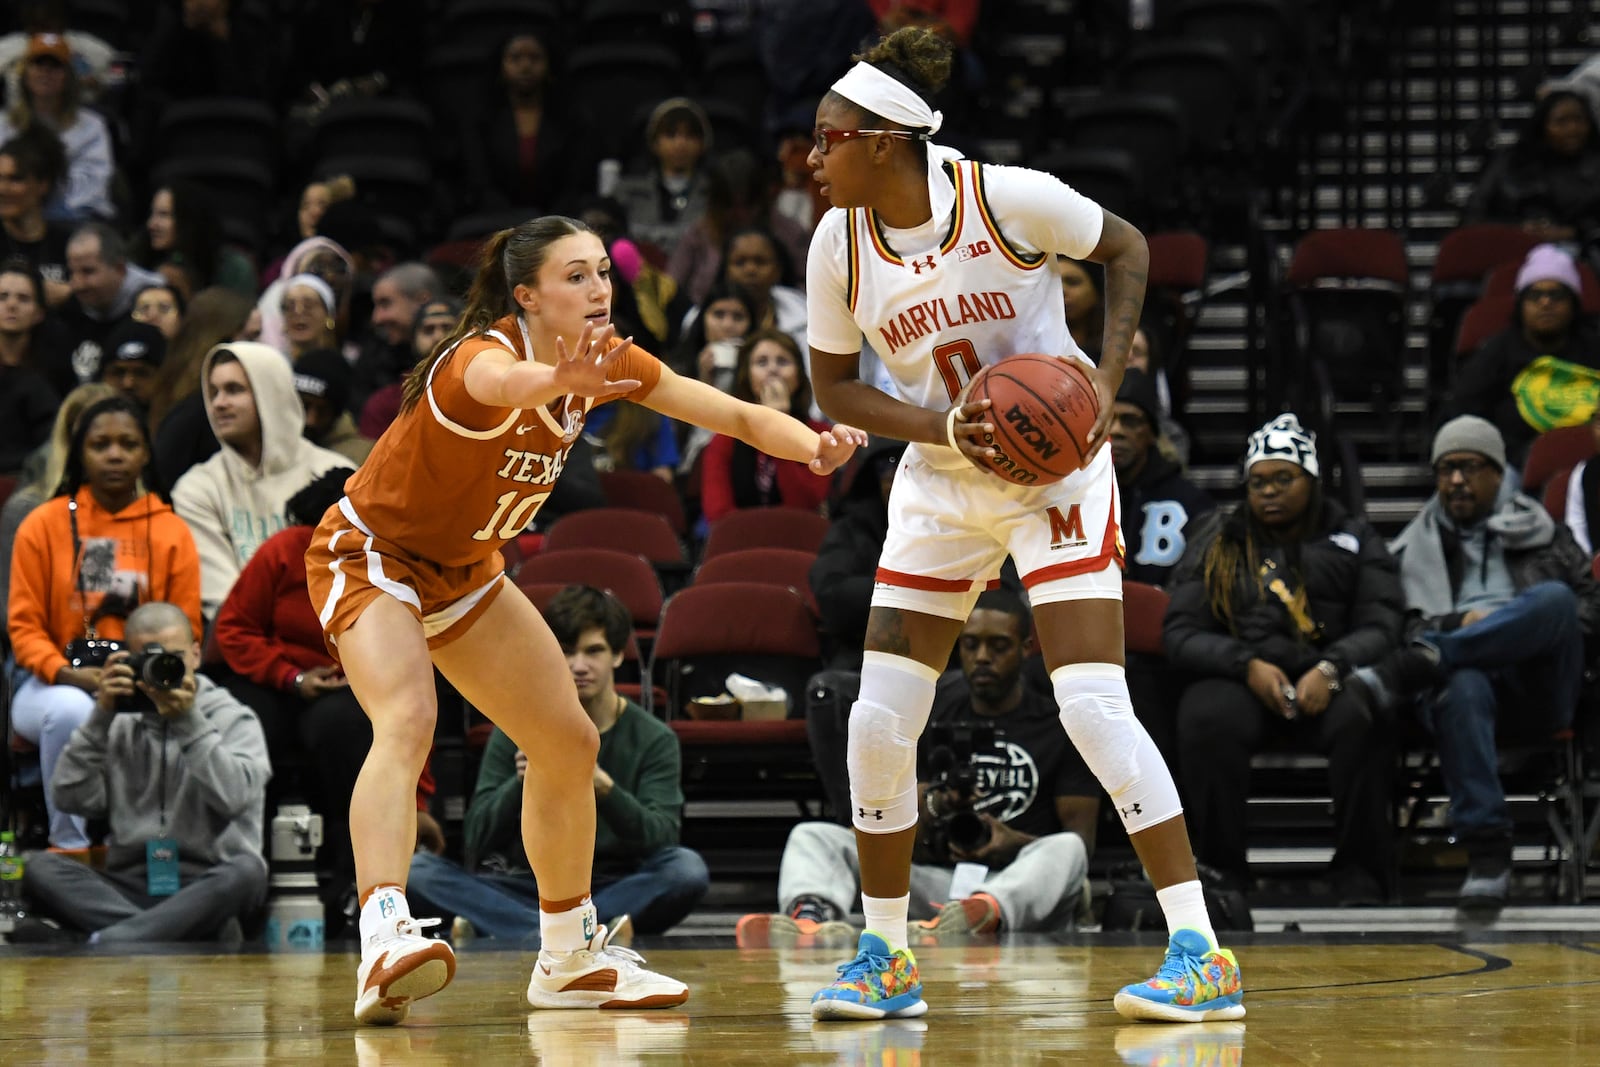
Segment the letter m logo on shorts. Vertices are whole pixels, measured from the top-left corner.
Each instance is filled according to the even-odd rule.
[[[1079,505],[1075,503],[1070,505],[1065,517],[1057,506],[1046,507],[1046,513],[1050,524],[1051,550],[1067,547],[1081,547],[1087,544]]]

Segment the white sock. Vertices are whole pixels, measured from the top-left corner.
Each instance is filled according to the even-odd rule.
[[[359,919],[359,929],[362,943],[364,947],[377,937],[393,935],[395,921],[411,917],[403,888],[397,885],[387,884],[373,888],[362,906]]]
[[[1205,905],[1202,884],[1196,880],[1176,884],[1157,890],[1156,895],[1166,918],[1170,935],[1181,929],[1195,930],[1204,935],[1212,949],[1217,948],[1217,940]]]
[[[568,952],[587,948],[598,927],[597,914],[589,896],[585,896],[579,905],[561,912],[547,912],[541,907],[539,914],[541,942],[542,948],[554,952]]]
[[[907,922],[909,907],[909,893],[896,898],[877,898],[862,894],[865,928],[880,935],[888,944],[891,951],[907,947]]]

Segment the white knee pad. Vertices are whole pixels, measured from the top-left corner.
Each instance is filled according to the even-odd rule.
[[[1171,773],[1147,731],[1134,715],[1123,668],[1113,663],[1066,664],[1050,674],[1063,725],[1074,746],[1111,798],[1127,831],[1131,834],[1176,817],[1183,811]]]
[[[869,651],[864,656],[859,697],[852,708],[848,726],[847,763],[853,805],[852,823],[865,833],[894,833],[917,823],[916,746],[931,711],[937,675],[931,668],[902,656]]]

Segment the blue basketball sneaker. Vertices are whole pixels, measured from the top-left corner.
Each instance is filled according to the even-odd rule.
[[[908,948],[892,951],[881,936],[869,930],[860,935],[857,957],[838,967],[839,978],[813,996],[812,1013],[816,1020],[850,1020],[917,1017],[927,1012],[927,1003],[921,999],[921,987],[915,958]]]
[[[1246,1014],[1242,1001],[1242,981],[1238,964],[1231,951],[1212,947],[1198,930],[1182,929],[1172,933],[1164,962],[1157,974],[1148,981],[1124,987],[1115,997],[1115,1010],[1128,1019],[1173,1022],[1197,1022],[1241,1019]]]

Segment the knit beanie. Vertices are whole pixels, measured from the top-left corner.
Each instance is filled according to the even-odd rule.
[[[1576,297],[1582,289],[1579,273],[1572,256],[1555,244],[1541,244],[1530,250],[1515,279],[1515,290],[1518,294],[1540,281],[1555,281],[1561,283]]]
[[[1470,415],[1461,415],[1447,422],[1437,431],[1432,446],[1430,464],[1437,464],[1441,457],[1452,452],[1474,452],[1482,455],[1504,470],[1507,460],[1504,442],[1500,431],[1494,424],[1478,416]]]

